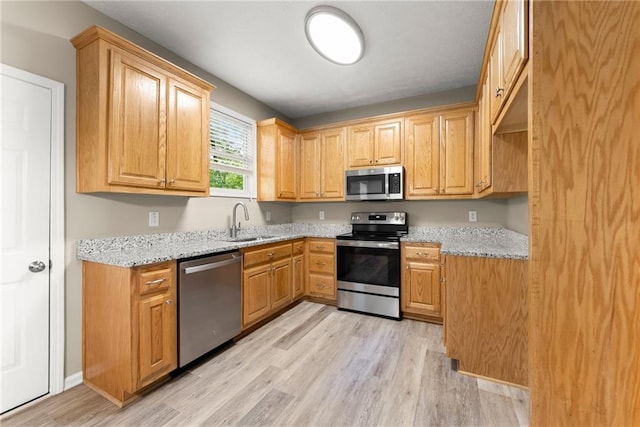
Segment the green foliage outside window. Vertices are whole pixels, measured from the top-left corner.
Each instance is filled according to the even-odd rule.
[[[210,187],[219,188],[232,189],[236,189],[240,190],[244,189],[244,179],[242,174],[227,172],[216,170],[210,170]]]

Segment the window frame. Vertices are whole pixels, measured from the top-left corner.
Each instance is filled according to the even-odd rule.
[[[255,199],[257,196],[257,127],[256,120],[235,111],[218,103],[210,101],[210,109],[229,116],[237,120],[247,123],[251,130],[250,143],[253,144],[253,160],[251,166],[251,174],[245,179],[245,183],[248,188],[241,190],[221,188],[209,187],[209,195],[213,197],[229,197]],[[209,160],[209,171],[214,170],[220,170],[213,167]],[[211,152],[210,143],[209,143],[209,156]],[[211,122],[212,117],[208,118]]]

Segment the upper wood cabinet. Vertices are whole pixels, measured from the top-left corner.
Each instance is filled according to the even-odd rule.
[[[76,192],[117,192],[198,196],[209,195],[209,102],[212,85],[103,28],[92,26],[71,40],[77,51],[76,176]]]
[[[351,168],[364,167],[393,165],[402,163],[402,134],[403,118],[395,118],[397,119],[384,120],[361,125],[354,125],[349,128],[349,136],[347,154],[347,167]]]
[[[519,76],[527,61],[528,56],[527,33],[527,0],[504,0],[502,3],[489,58],[490,87],[489,87],[492,123],[496,121],[505,101],[510,95]]]
[[[405,139],[407,158],[405,163],[407,188],[405,194],[405,199],[441,198],[445,196],[471,196],[473,192],[473,158],[474,136],[474,118],[475,112],[472,106],[440,113],[428,113],[409,116],[405,117]]]
[[[345,128],[330,129],[302,134],[300,141],[300,200],[344,200],[344,174]]]
[[[295,201],[298,196],[298,167],[297,167],[299,151],[297,130],[281,120],[274,118],[257,122],[258,190],[258,201]]]
[[[475,183],[474,185],[476,193],[481,193],[491,186],[491,155],[492,151],[491,147],[492,137],[490,110],[489,81],[489,72],[483,84],[478,106],[478,122],[477,126],[478,134],[476,139],[477,147],[475,151]]]

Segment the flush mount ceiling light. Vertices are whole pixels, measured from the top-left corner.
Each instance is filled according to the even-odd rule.
[[[356,63],[364,54],[364,38],[361,29],[351,17],[341,10],[330,6],[319,6],[310,10],[305,19],[305,33],[310,44],[321,56],[330,61],[342,65],[348,65]]]

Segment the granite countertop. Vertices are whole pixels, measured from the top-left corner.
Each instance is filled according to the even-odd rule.
[[[223,229],[201,231],[168,233],[79,240],[77,247],[77,259],[124,267],[132,267],[176,259],[192,257],[298,238],[309,237],[335,238],[337,235],[350,232],[352,227],[347,224],[312,224],[300,223],[251,227],[239,231],[238,238],[265,236],[259,240],[247,241],[230,241],[227,230]],[[451,255],[522,259],[528,259],[528,236],[504,228],[444,227],[433,227],[410,227],[409,232],[401,241],[414,242],[428,242],[441,243],[441,253]]]

